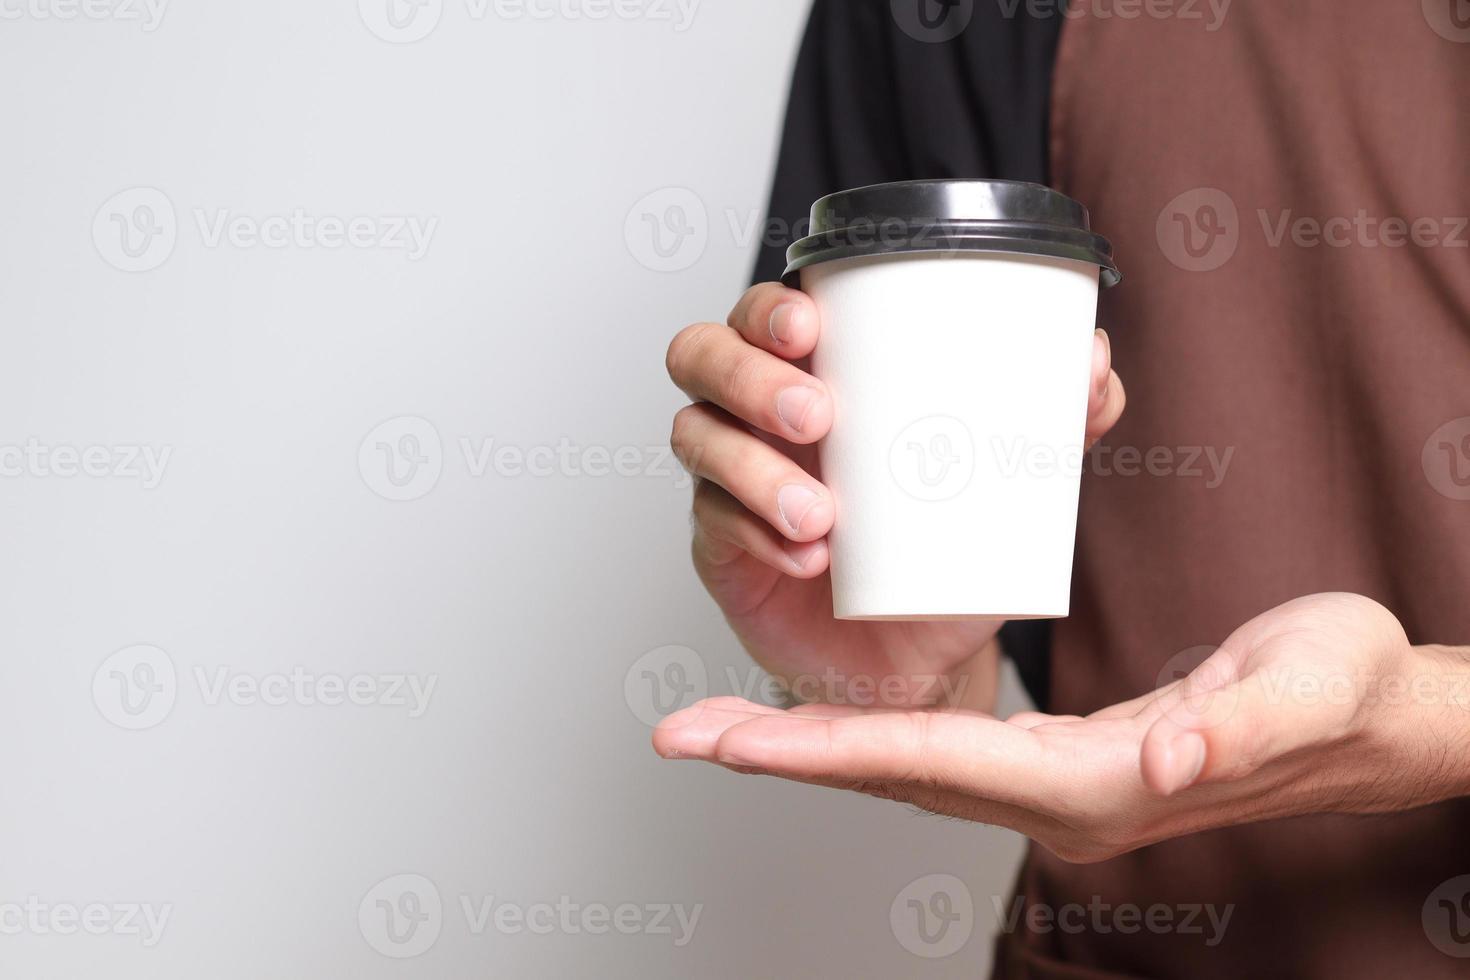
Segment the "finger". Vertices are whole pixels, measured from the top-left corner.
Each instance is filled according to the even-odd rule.
[[[1115,372],[1110,372],[1105,389],[1102,393],[1094,392],[1093,397],[1098,400],[1098,407],[1090,412],[1086,430],[1086,447],[1089,448],[1113,429],[1121,418],[1126,408],[1126,393],[1122,381]]]
[[[695,401],[709,401],[762,430],[798,444],[814,443],[826,435],[832,421],[832,403],[823,382],[780,358],[748,343],[736,330],[724,325],[705,323],[686,328],[675,337],[668,350],[667,365],[671,379]]]
[[[1263,669],[1210,691],[1184,696],[1148,729],[1141,748],[1140,763],[1146,785],[1165,797],[1193,786],[1244,779],[1271,762],[1297,750],[1330,742],[1349,726],[1356,706],[1349,701],[1334,704],[1334,699],[1321,698],[1308,705],[1294,704],[1280,696],[1291,679],[1276,677]]]
[[[805,718],[788,713],[743,721],[722,733],[715,747],[715,758],[723,763],[753,767],[777,775],[801,779],[822,779],[861,783],[901,783],[954,792],[1024,808],[1039,807],[1053,778],[1037,740],[1024,730],[976,716],[926,712],[879,712],[835,719]]]
[[[766,714],[779,713],[780,709],[760,705],[737,697],[706,699],[666,716],[654,729],[652,740],[655,751],[662,757],[668,759],[703,759],[712,754],[719,735],[733,725]]]
[[[800,579],[812,579],[828,570],[829,552],[826,541],[794,542],[778,533],[769,523],[753,513],[727,491],[712,482],[703,481],[695,489],[693,512],[695,535],[693,550],[696,567],[702,576],[709,571],[729,564],[746,553],[779,572]]]
[[[699,759],[707,761],[714,759],[715,746],[719,736],[734,725],[759,717],[784,714],[782,709],[732,696],[705,699],[664,718],[654,730],[653,745],[657,754],[670,759]],[[829,717],[813,706],[812,717]]]
[[[806,357],[813,351],[819,335],[819,314],[813,301],[805,294],[777,283],[764,283],[747,290],[730,315],[728,325],[739,332],[747,342],[787,359]]]
[[[774,770],[735,758],[721,758],[720,744],[736,732],[745,732],[751,724],[785,717],[812,723],[853,721],[873,713],[850,706],[810,705],[784,712],[734,698],[719,698],[700,703],[665,719],[654,733],[654,747],[664,758],[705,760],[742,774],[772,776],[806,784],[858,792],[881,799],[907,804],[933,813],[1005,827],[1030,836],[1064,837],[1065,828],[1055,819],[1024,806],[1011,804],[965,792],[925,785],[909,780],[890,780],[831,775],[814,775]]]
[[[832,527],[835,510],[829,491],[794,461],[734,421],[727,413],[704,402],[683,408],[676,414],[671,442],[676,456],[694,476],[717,483],[788,539],[807,543],[825,537]]]

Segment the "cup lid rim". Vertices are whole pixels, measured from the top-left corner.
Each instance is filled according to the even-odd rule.
[[[824,196],[812,205],[810,234],[789,246],[783,281],[793,285],[801,268],[838,259],[917,252],[941,253],[962,252],[1010,253],[1069,259],[1099,266],[1103,286],[1110,287],[1121,281],[1109,240],[1091,230],[1089,212],[1080,203],[1058,191],[1035,182],[1000,180],[945,180],[927,179],[868,185]]]

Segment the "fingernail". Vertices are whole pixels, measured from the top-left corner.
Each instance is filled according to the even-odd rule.
[[[779,345],[791,343],[795,335],[797,317],[801,315],[801,306],[794,303],[786,303],[776,307],[769,320],[769,330],[772,340]]]
[[[801,432],[809,412],[819,395],[811,388],[798,386],[785,389],[778,396],[776,405],[779,418],[794,431]]]
[[[1102,341],[1101,345],[1095,345],[1094,352],[1094,374],[1099,377],[1096,388],[1098,397],[1106,397],[1110,386],[1111,370],[1111,353],[1110,340],[1105,330],[1097,329],[1096,336]]]
[[[1173,756],[1175,772],[1183,775],[1182,779],[1168,791],[1172,794],[1187,788],[1195,782],[1201,773],[1206,760],[1206,746],[1202,737],[1195,733],[1186,733],[1175,738],[1171,744],[1171,751]]]
[[[799,533],[802,522],[810,511],[819,501],[820,497],[810,489],[799,485],[788,485],[781,488],[778,493],[778,509],[783,520],[793,533]]]
[[[798,571],[803,571],[811,564],[814,559],[826,546],[824,539],[812,542],[803,543],[791,542],[784,542],[784,550],[787,558]]]

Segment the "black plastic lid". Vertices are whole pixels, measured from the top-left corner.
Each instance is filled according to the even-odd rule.
[[[1100,266],[1102,286],[1111,287],[1121,281],[1108,240],[1091,230],[1088,212],[1079,202],[1037,183],[990,180],[918,180],[875,185],[836,193],[816,201],[811,211],[811,234],[789,247],[784,281],[795,286],[799,270],[815,263],[840,259],[900,253],[970,251],[1016,253],[1071,259]]]

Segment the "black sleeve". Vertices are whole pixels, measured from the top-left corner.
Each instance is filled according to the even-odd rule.
[[[784,250],[791,236],[780,231],[803,228],[812,202],[828,193],[881,182],[926,178],[983,177],[1047,182],[1047,128],[1052,69],[1062,18],[1055,14],[1032,18],[1022,2],[1007,16],[1011,5],[995,0],[899,0],[931,15],[943,11],[963,31],[948,41],[926,40],[918,20],[902,23],[891,0],[815,0],[795,69],[770,206],[768,230],[756,267],[756,281],[776,280],[784,266]]]
[[[824,194],[875,183],[920,178],[983,177],[1047,182],[1048,112],[1052,72],[1062,19],[1057,13],[1033,18],[1024,5],[984,0],[815,0],[796,65],[764,237],[755,272],[755,282],[780,279],[786,246],[804,233],[811,203]],[[1007,624],[1001,640],[1033,699],[1044,709],[1048,695],[1050,630],[1048,622]]]

